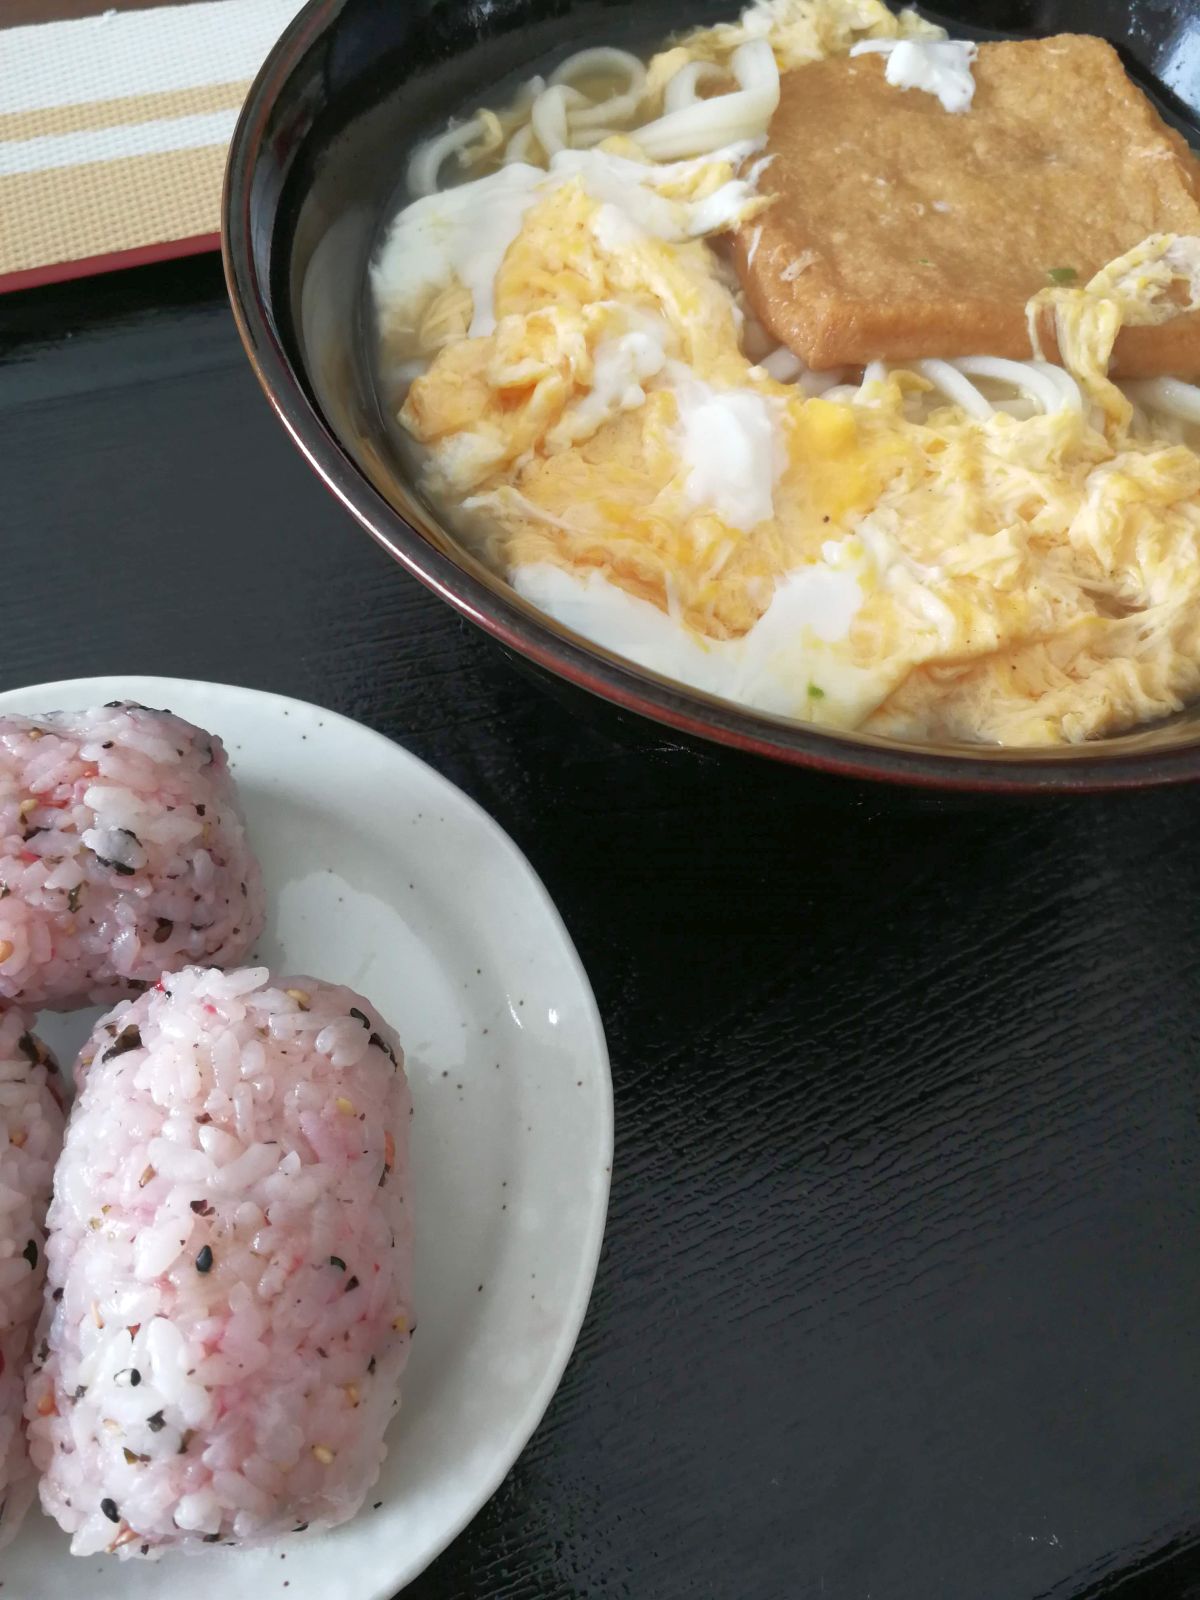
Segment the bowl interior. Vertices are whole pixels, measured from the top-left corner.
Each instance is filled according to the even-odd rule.
[[[371,379],[367,266],[381,226],[394,211],[408,150],[455,112],[502,99],[504,80],[542,69],[589,43],[606,43],[641,51],[655,46],[685,19],[669,0],[415,0],[399,7],[370,0],[311,0],[281,41],[254,85],[234,141],[226,195],[226,264],[244,338],[270,396],[302,449],[351,510],[394,555],[461,610],[534,662],[677,728],[793,761],[857,773],[917,781],[1079,787],[1175,780],[1200,771],[1200,706],[1147,729],[1088,746],[1030,752],[960,745],[908,746],[875,736],[820,730],[747,710],[657,677],[579,639],[529,606],[455,538],[416,489]],[[1200,0],[1167,6],[1160,0],[962,0],[959,5],[921,11],[959,35],[988,36],[1087,31],[1109,37],[1168,118],[1200,144]],[[735,14],[737,0],[701,0],[686,11],[688,26]]]

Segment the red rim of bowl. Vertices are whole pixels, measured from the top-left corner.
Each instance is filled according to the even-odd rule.
[[[324,484],[360,524],[403,568],[502,644],[547,671],[617,706],[686,736],[829,775],[936,790],[1030,795],[1113,791],[1194,781],[1200,774],[1200,741],[1172,749],[1120,748],[1113,743],[1033,752],[1000,748],[960,753],[829,731],[755,712],[670,682],[577,639],[544,618],[498,581],[494,588],[444,554],[371,485],[309,399],[276,329],[269,286],[261,281],[251,247],[251,181],[273,111],[295,66],[335,19],[343,0],[309,0],[273,47],[251,86],[233,135],[225,175],[222,211],[222,251],[225,277],[239,335],[263,391],[293,441]]]

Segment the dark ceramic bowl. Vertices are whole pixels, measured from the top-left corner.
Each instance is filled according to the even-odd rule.
[[[1200,774],[1200,709],[1134,734],[1082,747],[1037,752],[968,746],[922,746],[816,729],[738,707],[641,670],[565,631],[528,604],[456,542],[409,481],[375,397],[365,354],[365,275],[369,254],[413,143],[464,105],[486,103],[497,79],[596,42],[646,48],[682,26],[735,15],[739,0],[705,0],[682,10],[670,0],[310,0],[272,51],[250,92],[232,143],[224,198],[223,237],[226,276],[239,329],[258,377],[289,433],[327,486],[397,561],[532,667],[672,731],[668,737],[732,748],[822,772],[933,789],[1035,793],[1133,788],[1194,779]],[[1073,30],[1100,33],[1120,47],[1130,69],[1193,139],[1200,114],[1200,0],[962,0],[955,10],[926,13],[960,35],[1039,34]]]

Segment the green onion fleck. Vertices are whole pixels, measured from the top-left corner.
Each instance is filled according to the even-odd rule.
[[[1078,280],[1078,270],[1072,267],[1056,267],[1047,270],[1047,278],[1055,285],[1070,285]]]
[[[807,692],[810,699],[816,700],[820,700],[825,697],[824,692],[816,683],[809,683]]]

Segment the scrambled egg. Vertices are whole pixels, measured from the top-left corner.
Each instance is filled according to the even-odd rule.
[[[982,420],[938,399],[926,377],[899,369],[869,382],[851,398],[825,399],[774,379],[746,353],[743,300],[727,261],[706,237],[753,216],[762,203],[740,177],[752,150],[660,166],[639,162],[637,150],[611,143],[531,173],[504,237],[471,248],[497,250],[487,317],[445,253],[438,270],[409,276],[409,294],[376,277],[395,356],[418,370],[398,415],[421,449],[427,491],[457,509],[509,575],[556,569],[586,599],[603,579],[719,664],[752,639],[794,574],[837,574],[851,600],[836,630],[811,618],[755,672],[774,676],[770,692],[727,690],[798,718],[904,736],[1039,745],[1096,738],[1175,711],[1200,693],[1200,458],[1177,436],[1160,435],[1104,374],[1121,321],[1163,315],[1173,281],[1196,276],[1186,241],[1154,240],[1080,289],[1051,289],[1031,309],[1031,325],[1053,316],[1060,352],[1084,390],[1084,404],[1022,418],[1000,409]],[[796,59],[846,43],[797,31],[786,48]],[[428,232],[457,190],[408,208]],[[393,258],[413,261],[412,231]]]
[[[582,569],[599,566],[622,588],[672,612],[696,630],[722,640],[747,632],[764,612],[776,580],[802,562],[819,558],[822,544],[872,502],[901,459],[892,426],[843,406],[803,397],[755,368],[741,351],[739,310],[709,246],[701,240],[679,243],[623,232],[606,248],[604,209],[576,179],[531,209],[495,280],[496,331],[485,339],[460,339],[441,350],[427,373],[414,381],[400,416],[404,426],[431,451],[427,470],[432,493],[481,509],[500,531],[497,554],[508,568],[548,559]],[[736,525],[737,509],[693,505],[677,439],[688,384],[697,380],[717,393],[761,396],[782,460],[766,462],[767,476],[775,475],[774,512],[744,531]],[[609,373],[605,403],[597,403],[597,373]],[[441,326],[446,309],[435,302],[428,318]],[[764,486],[742,485],[747,501]]]

